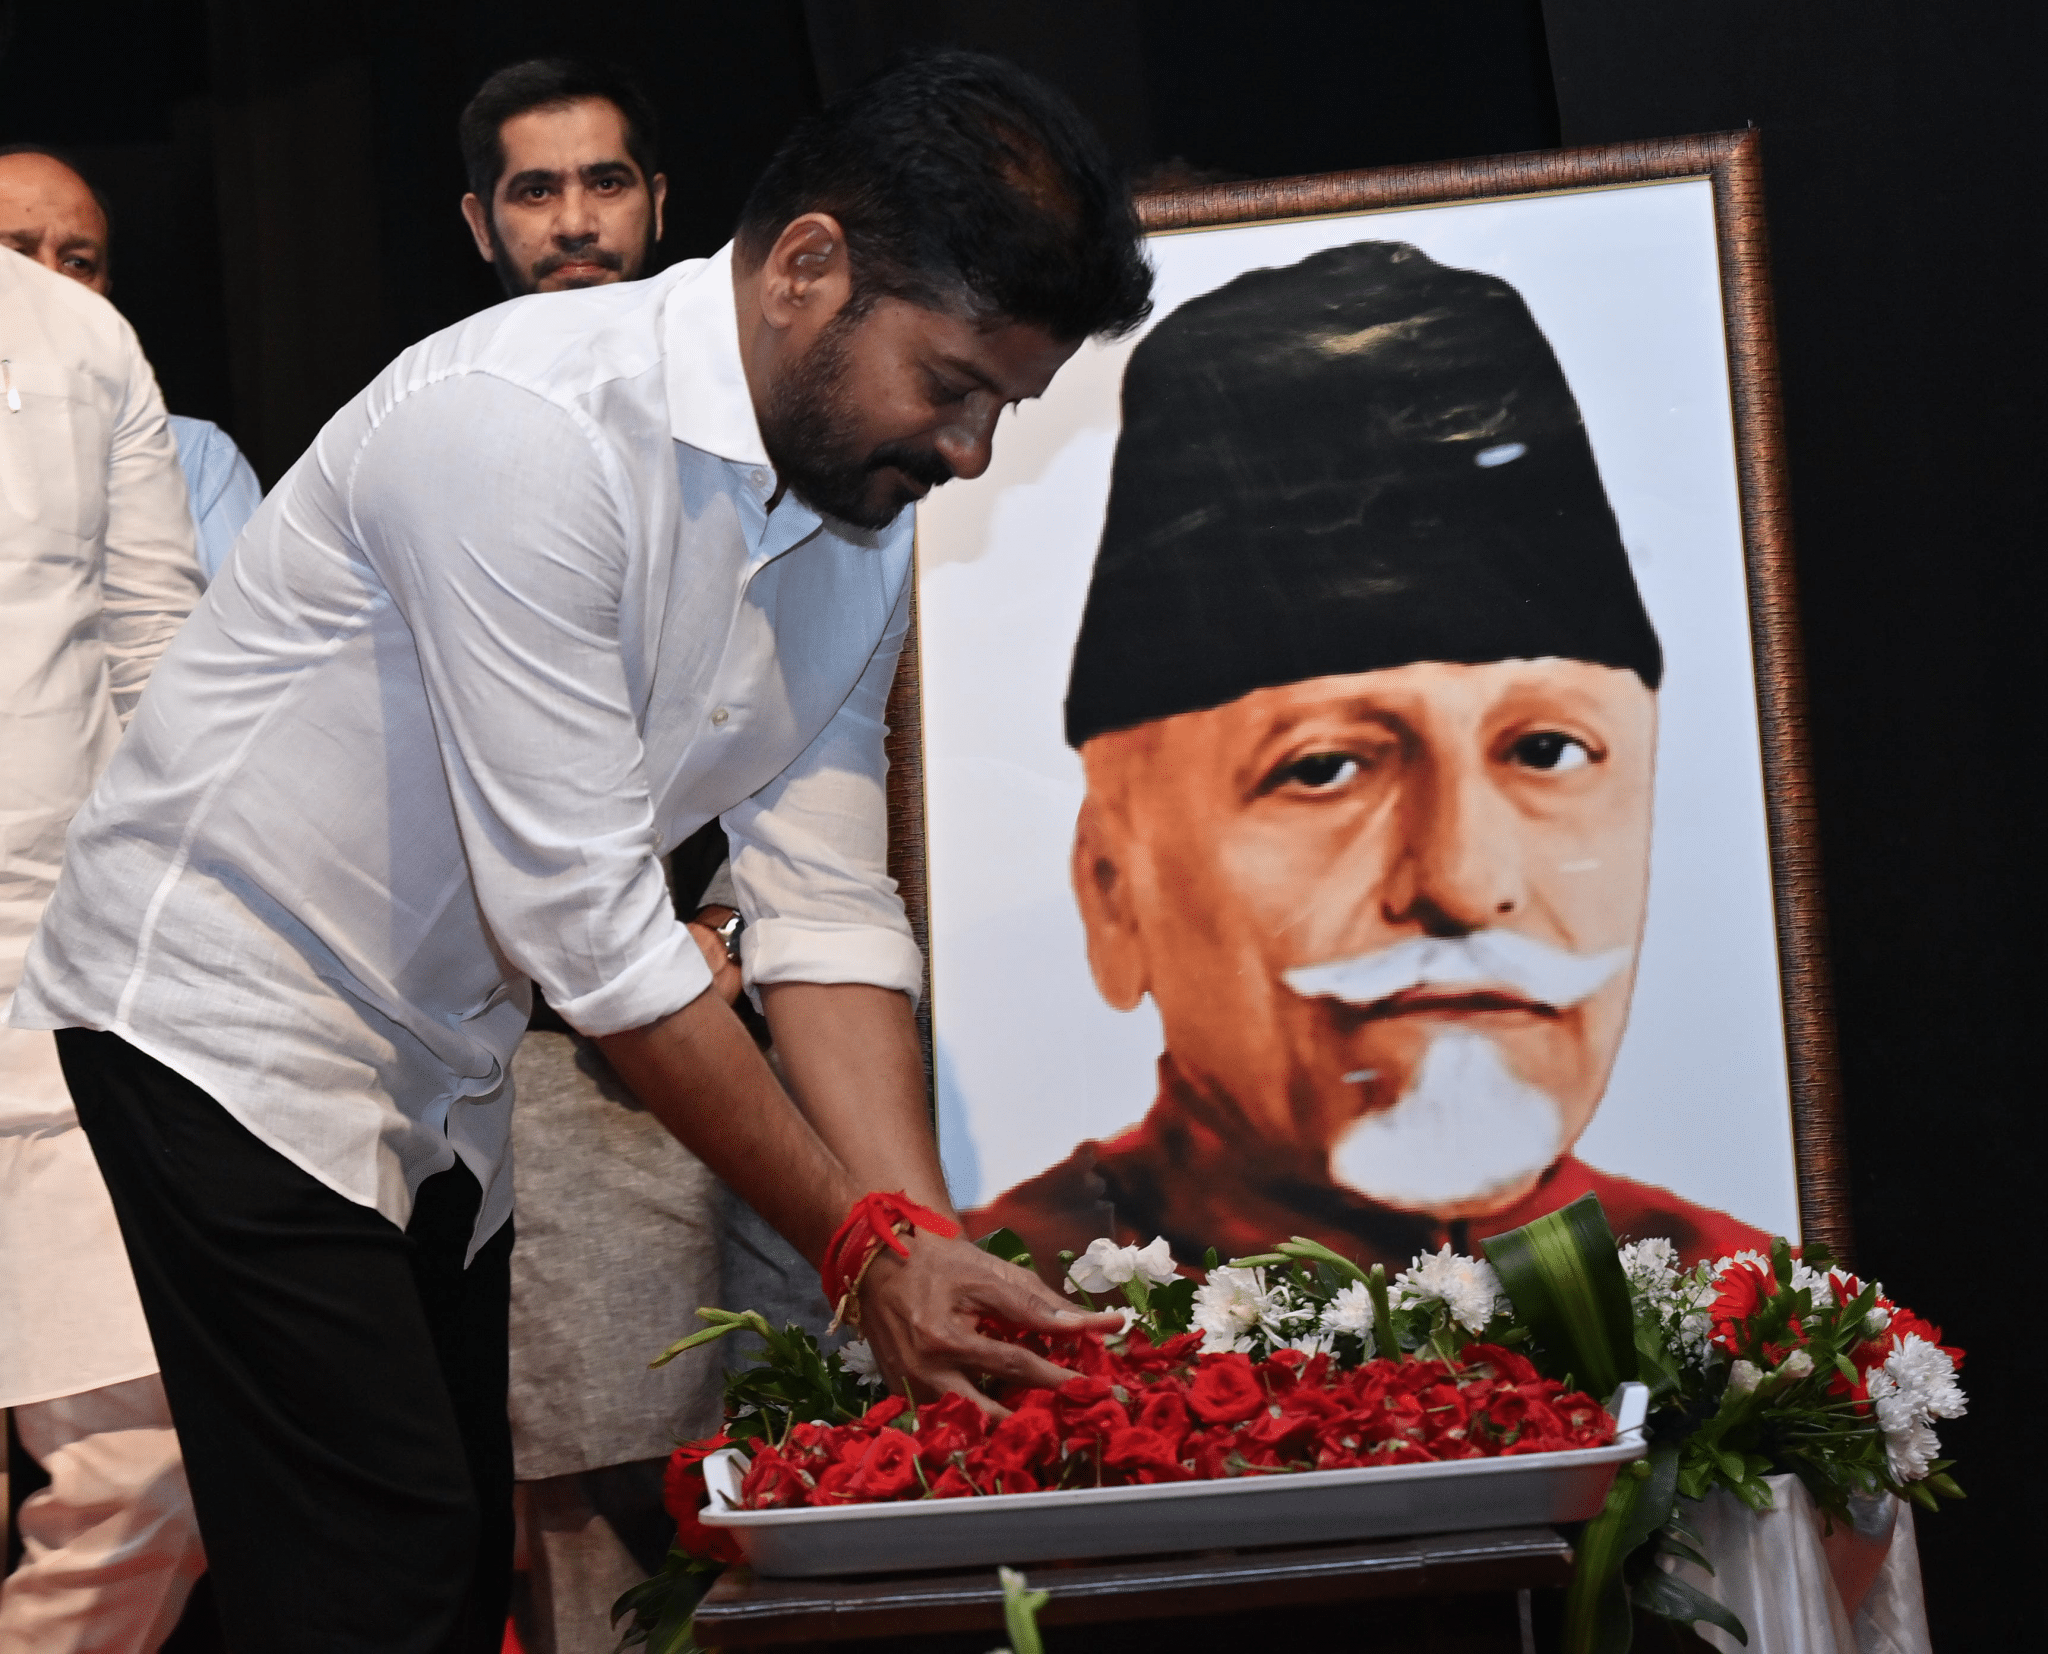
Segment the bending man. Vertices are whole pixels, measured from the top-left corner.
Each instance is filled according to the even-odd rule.
[[[677,1134],[813,1260],[863,1191],[886,1189],[946,1211],[910,1008],[921,966],[886,871],[881,711],[909,616],[910,502],[947,478],[981,473],[1002,408],[1040,393],[1083,338],[1136,325],[1150,289],[1131,211],[1098,140],[1058,96],[999,62],[945,55],[883,77],[799,129],[758,181],[731,247],[642,283],[599,286],[497,308],[410,349],[332,422],[258,513],[83,813],[14,1015],[53,1029],[128,1242],[180,1432],[229,1643],[272,1650],[495,1648],[509,1567],[504,1325],[510,1201],[508,1066],[535,982]],[[961,1392],[975,1370],[1051,1383],[1057,1369],[973,1330],[985,1312],[1052,1327],[1057,1299],[960,1240],[921,1232],[866,1274],[863,1328],[894,1380]],[[671,907],[657,858],[714,814],[731,836],[749,985],[762,998],[798,1108],[772,1076]]]

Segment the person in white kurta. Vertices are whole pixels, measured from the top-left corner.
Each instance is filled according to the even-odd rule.
[[[12,1410],[19,1438],[52,1479],[21,1507],[24,1562],[0,1587],[0,1654],[155,1649],[171,1629],[204,1562],[157,1365],[113,1212],[88,1142],[77,1124],[50,1033],[4,1026],[26,949],[57,876],[67,825],[117,744],[154,664],[202,592],[184,479],[156,381],[131,328],[104,298],[16,253],[0,249],[0,779],[0,1405]]]

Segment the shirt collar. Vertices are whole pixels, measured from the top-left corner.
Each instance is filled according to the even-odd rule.
[[[680,442],[740,466],[770,468],[742,364],[732,276],[731,242],[687,274],[676,286],[667,300],[664,318],[666,381],[671,436]]]

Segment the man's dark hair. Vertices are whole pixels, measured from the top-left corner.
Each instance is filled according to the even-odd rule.
[[[39,155],[56,161],[74,173],[86,186],[100,210],[107,229],[109,243],[111,239],[112,214],[109,202],[85,171],[73,157],[59,149],[36,142],[15,142],[0,146],[0,158],[21,154]]]
[[[603,99],[617,108],[623,118],[627,151],[645,180],[651,182],[657,166],[658,120],[654,107],[636,81],[624,71],[608,65],[561,58],[527,60],[498,70],[484,82],[460,116],[458,129],[469,188],[488,208],[506,163],[501,130],[508,120],[537,109],[559,107],[586,99]]]
[[[788,223],[809,211],[830,214],[845,232],[857,315],[881,295],[936,309],[963,309],[1040,326],[1062,341],[1128,333],[1149,315],[1151,282],[1126,184],[1094,130],[1063,95],[1002,59],[951,50],[915,59],[841,95],[796,128],[758,179],[742,212],[736,239],[741,263],[758,267]]]

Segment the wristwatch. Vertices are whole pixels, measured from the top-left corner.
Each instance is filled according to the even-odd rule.
[[[741,964],[740,935],[746,925],[743,917],[736,909],[727,920],[713,928],[713,933],[719,937],[725,949],[728,959],[736,966]]]

